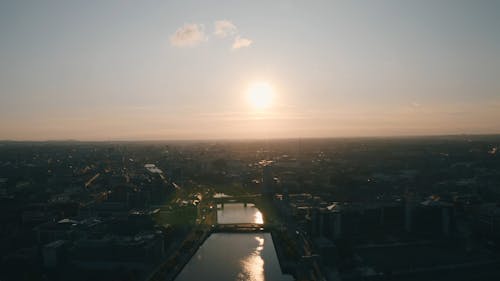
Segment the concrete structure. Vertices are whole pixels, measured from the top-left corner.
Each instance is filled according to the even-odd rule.
[[[55,268],[61,264],[65,259],[65,244],[66,244],[64,240],[58,240],[51,243],[45,245],[42,250],[43,262],[44,266],[48,268]]]
[[[272,167],[270,163],[267,163],[267,164],[263,166],[262,187],[262,194],[266,197],[272,197],[275,191],[274,190],[274,182],[272,170]]]

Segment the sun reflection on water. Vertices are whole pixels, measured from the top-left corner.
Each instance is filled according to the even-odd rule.
[[[264,223],[263,221],[263,217],[261,212],[259,211],[257,211],[254,216],[254,223],[258,224],[262,224]]]
[[[258,243],[258,245],[254,251],[247,257],[241,262],[243,271],[238,274],[237,280],[263,281],[265,280],[264,273],[264,261],[262,258],[261,253],[264,247],[264,237],[255,237]]]

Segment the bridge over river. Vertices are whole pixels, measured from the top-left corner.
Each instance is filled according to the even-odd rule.
[[[259,195],[250,195],[234,197],[223,197],[215,198],[215,202],[217,203],[217,210],[216,223],[213,227],[213,232],[226,232],[230,233],[235,232],[261,232],[270,231],[268,225],[264,224],[263,215],[254,205],[259,201],[261,196]]]
[[[217,203],[218,207],[200,215],[205,217],[192,233],[200,233],[199,236],[188,237],[184,243],[189,242],[190,247],[185,249],[179,249],[175,256],[169,258],[150,275],[149,280],[154,281],[161,281],[177,279],[181,281],[188,280],[197,280],[201,276],[209,280],[228,280],[226,276],[237,276],[248,271],[248,268],[242,268],[241,264],[247,264],[249,255],[260,261],[265,258],[267,264],[273,264],[266,267],[268,271],[264,271],[263,264],[258,269],[259,274],[272,274],[266,279],[271,280],[291,280],[289,276],[282,275],[270,232],[273,225],[264,223],[262,212],[254,205],[260,201],[260,195],[250,195],[246,196],[213,198],[209,204]],[[222,256],[220,251],[221,245],[231,245]],[[220,272],[208,269],[219,267],[225,269]],[[209,271],[201,273],[199,272],[205,269]],[[191,259],[194,255],[197,259]],[[204,250],[199,251],[200,247]]]
[[[256,279],[260,280],[289,281],[294,279],[289,275],[283,274],[281,268],[270,231],[271,224],[265,224],[262,213],[255,205],[260,203],[260,195],[255,196],[246,196],[213,198],[212,204],[217,202],[216,218],[210,228],[211,233],[193,254],[191,259],[177,276],[176,281],[207,280],[251,280]],[[215,213],[212,208],[212,215]]]
[[[263,224],[249,223],[240,223],[236,224],[217,224],[213,230],[213,232],[235,233],[241,232],[245,233],[252,232],[270,232],[269,227]]]
[[[230,196],[222,196],[213,198],[214,202],[221,205],[223,209],[225,203],[243,203],[245,207],[250,203],[251,204],[256,204],[261,197],[262,197],[261,194],[254,194],[250,195]]]

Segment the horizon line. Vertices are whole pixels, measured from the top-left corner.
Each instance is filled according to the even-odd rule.
[[[42,140],[28,139],[0,139],[0,143],[20,143],[25,142],[38,143],[55,142],[53,143],[62,142],[98,143],[121,142],[125,143],[144,142],[186,142],[209,141],[261,141],[284,140],[317,140],[340,139],[384,139],[429,138],[452,137],[500,137],[500,132],[498,133],[472,133],[450,134],[417,134],[385,135],[345,136],[331,136],[315,137],[311,136],[299,137],[282,137],[260,138],[175,138],[167,139],[169,138],[161,139],[132,139],[134,138],[126,139],[87,139],[89,140],[81,139],[46,139]]]

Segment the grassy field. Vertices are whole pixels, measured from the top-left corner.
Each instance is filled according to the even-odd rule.
[[[194,206],[187,206],[185,207],[179,207],[172,210],[166,211],[160,211],[154,218],[157,223],[161,225],[165,224],[169,224],[174,226],[183,225],[190,225],[195,224],[197,213],[197,208]]]

